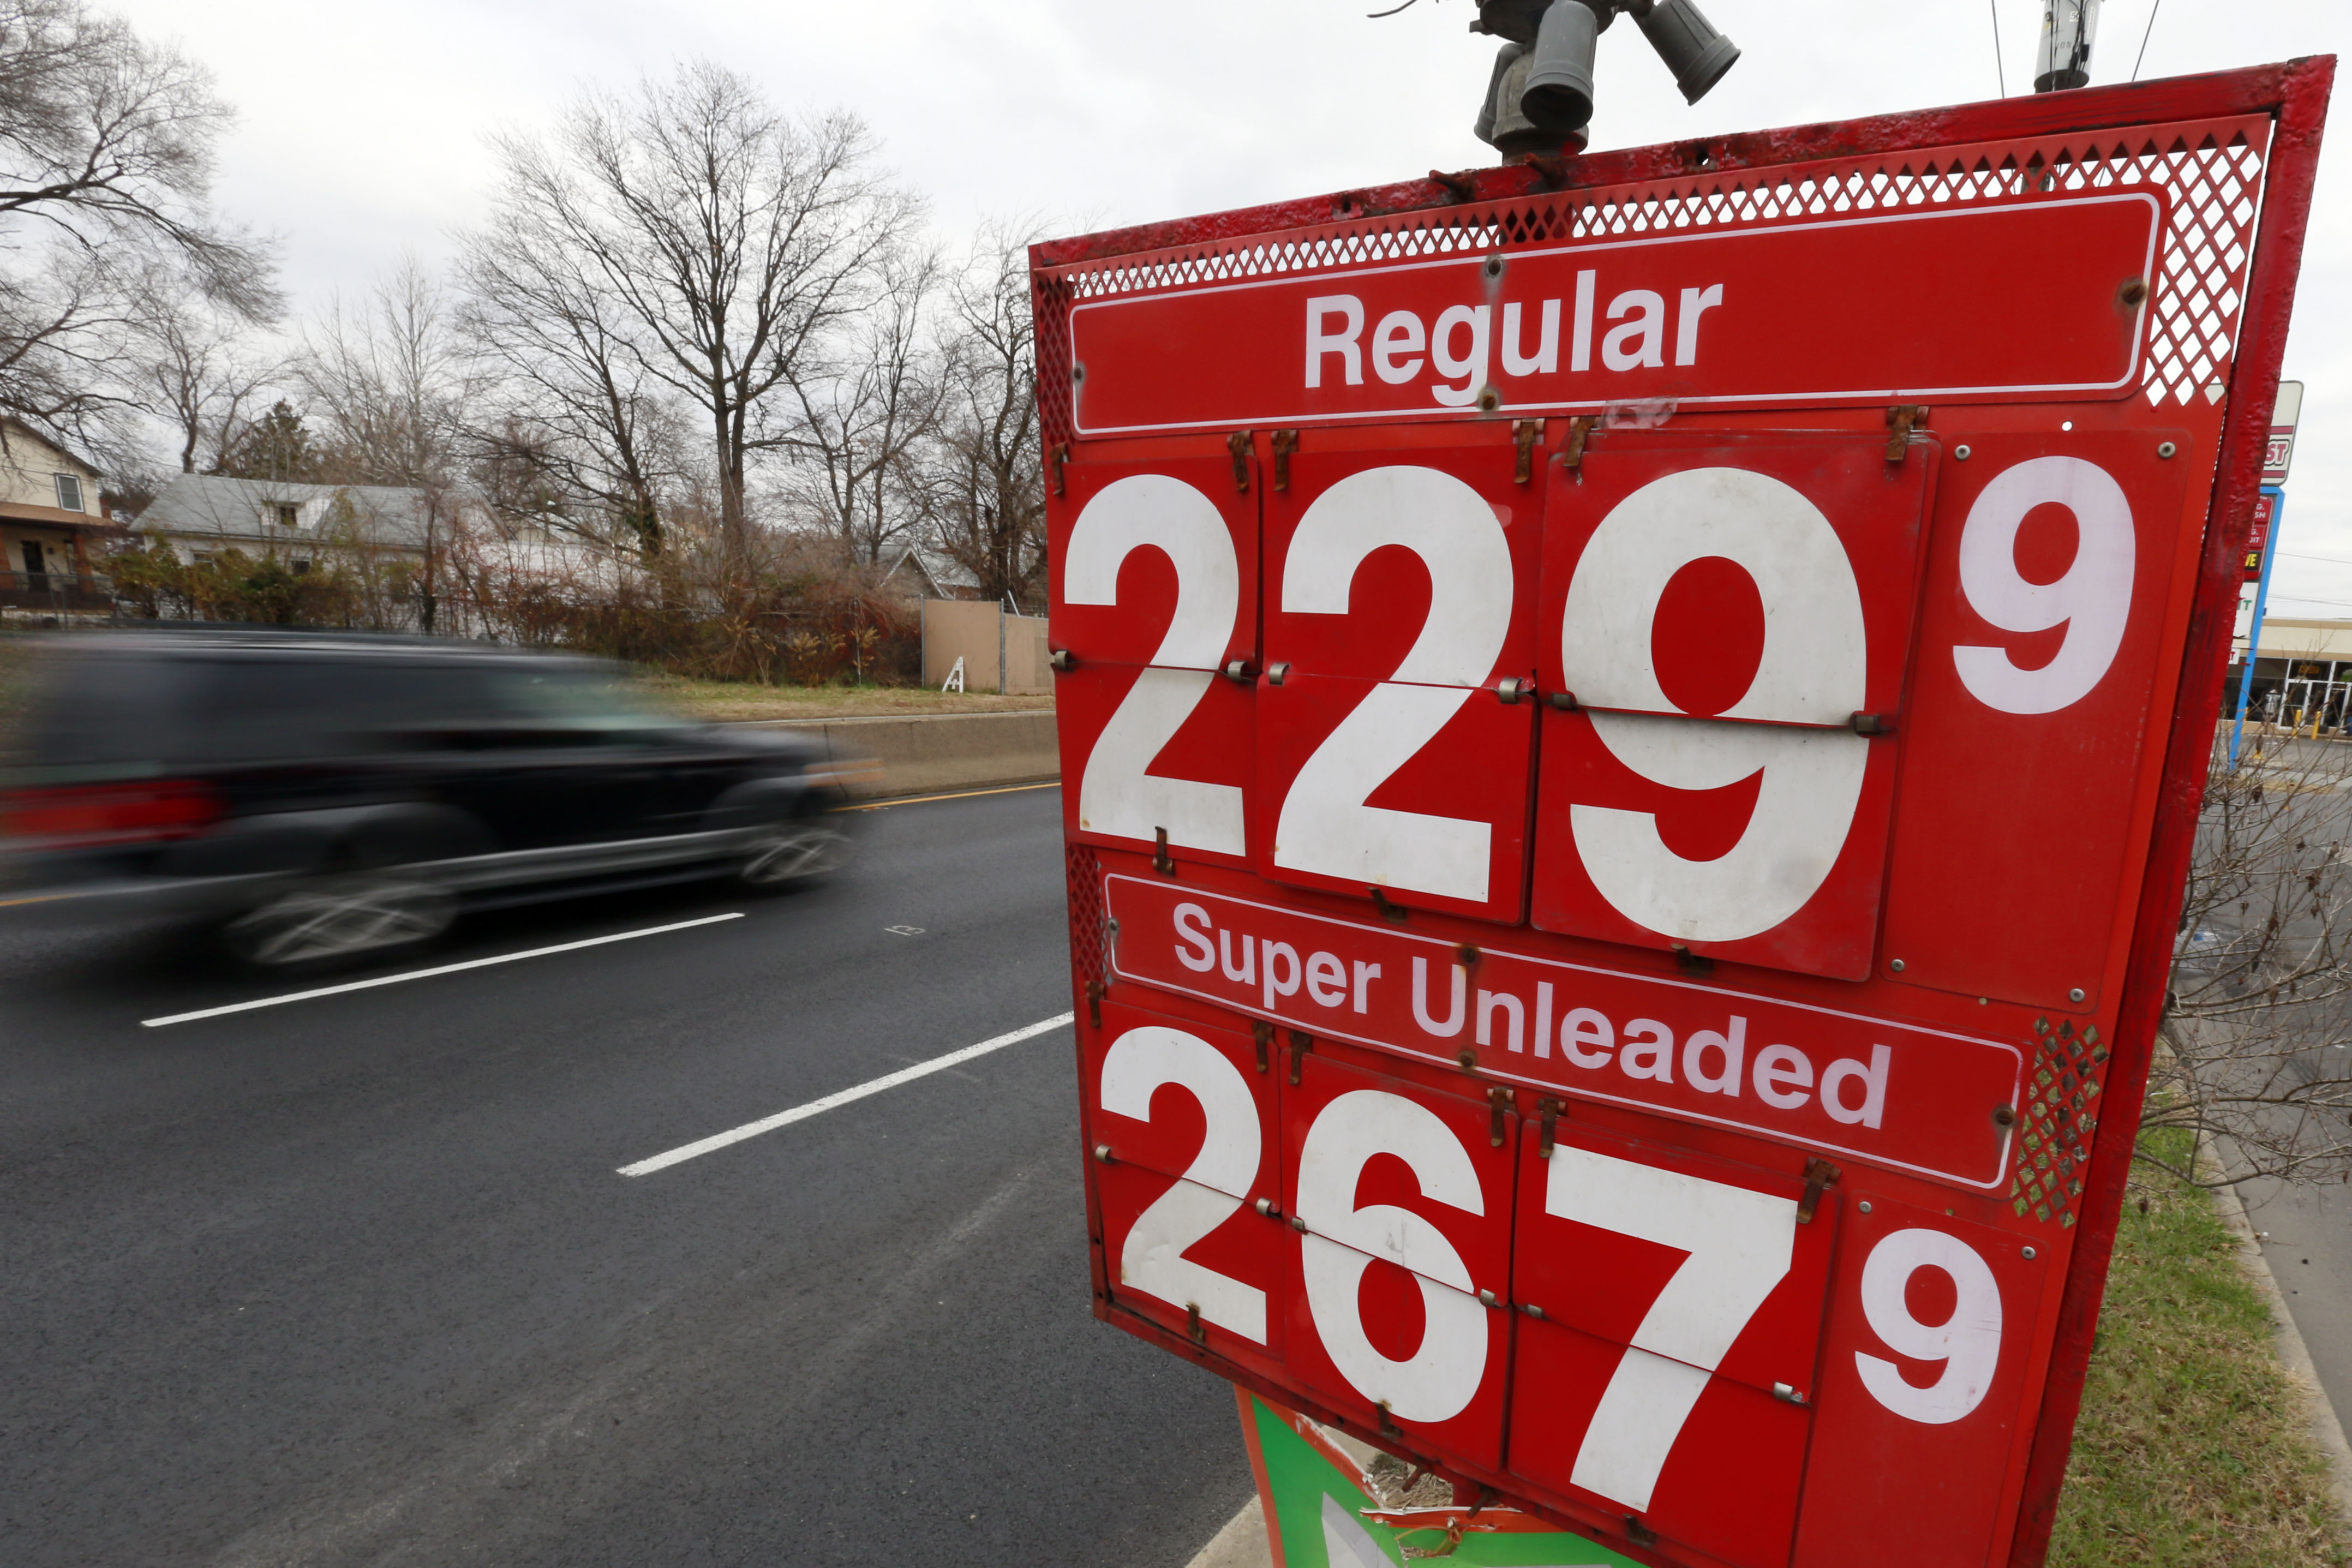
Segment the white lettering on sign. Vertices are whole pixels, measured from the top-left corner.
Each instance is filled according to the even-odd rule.
[[[1310,388],[1321,387],[1324,358],[1335,353],[1342,357],[1346,384],[1362,385],[1362,355],[1356,341],[1364,328],[1364,307],[1359,299],[1345,295],[1310,299],[1307,302],[1307,334],[1305,384]],[[1335,333],[1328,331],[1326,322],[1334,314],[1345,323],[1342,331]]]
[[[1355,1194],[1365,1166],[1375,1155],[1400,1159],[1411,1169],[1425,1198],[1475,1216],[1486,1213],[1476,1171],[1458,1139],[1431,1110],[1402,1096],[1368,1089],[1341,1094],[1318,1112],[1305,1139],[1297,1177],[1297,1215],[1307,1227],[1301,1238],[1302,1273],[1310,1313],[1331,1362],[1358,1391],[1398,1418],[1429,1423],[1449,1419],[1471,1404],[1484,1374],[1488,1340],[1486,1313],[1459,1251],[1433,1225],[1412,1210],[1391,1205],[1356,1205]],[[1363,1323],[1359,1291],[1365,1269],[1375,1257],[1411,1270],[1422,1298],[1425,1323],[1420,1346],[1403,1361],[1391,1358],[1370,1342]]]
[[[1384,314],[1371,334],[1370,357],[1374,372],[1383,383],[1401,386],[1423,379],[1425,368],[1436,379],[1427,389],[1433,402],[1446,407],[1470,407],[1487,388],[1494,322],[1492,306],[1462,304],[1444,308],[1429,324],[1415,311],[1402,310]],[[1612,297],[1605,315],[1612,323],[1601,342],[1605,370],[1620,373],[1664,366],[1671,314],[1675,366],[1698,366],[1702,316],[1725,302],[1724,283],[1681,289],[1677,309],[1655,289],[1628,289]],[[1348,385],[1361,385],[1366,306],[1356,294],[1309,297],[1305,303],[1305,387],[1322,388],[1327,360],[1339,358]],[[1557,374],[1564,300],[1504,302],[1501,324],[1502,369],[1507,376],[1517,378]],[[1570,374],[1591,371],[1596,272],[1578,272]],[[1539,338],[1534,354],[1525,353],[1525,318],[1531,303],[1539,313]]]
[[[1190,1260],[1183,1254],[1238,1212],[1257,1174],[1263,1153],[1258,1113],[1248,1084],[1228,1058],[1199,1037],[1167,1026],[1131,1029],[1111,1046],[1101,1070],[1101,1109],[1148,1123],[1153,1094],[1162,1084],[1181,1087],[1200,1104],[1205,1125],[1202,1145],[1180,1179],[1136,1219],[1120,1247],[1120,1282],[1179,1308],[1198,1307],[1202,1319],[1263,1344],[1268,1342],[1265,1292]]]
[[[2004,647],[1957,646],[1952,654],[1961,682],[1983,703],[2003,712],[2033,715],[2062,710],[2086,697],[2108,671],[2121,645],[2131,606],[2136,555],[2135,527],[2128,500],[2116,479],[2098,465],[2073,457],[2051,456],[2023,461],[2004,471],[1984,489],[1970,509],[1960,541],[1959,576],[1968,605],[1984,620],[2000,630],[2024,634],[2065,626],[2066,636],[2056,655],[2035,668],[2021,668]],[[2028,513],[2045,503],[2064,507],[2074,519],[2078,541],[2074,560],[2063,575],[2047,584],[2024,579],[2015,560],[2018,532]]]
[[[1492,827],[1481,821],[1369,806],[1368,796],[1431,742],[1489,674],[1504,645],[1516,590],[1508,545],[1493,509],[1465,481],[1432,468],[1391,465],[1353,474],[1334,484],[1309,505],[1291,542],[1282,570],[1281,607],[1287,614],[1348,615],[1357,569],[1376,549],[1399,544],[1417,554],[1431,577],[1430,612],[1414,643],[1393,672],[1341,721],[1298,772],[1280,808],[1272,858],[1277,867],[1481,902],[1487,899]]]
[[[1115,975],[1325,1035],[1451,1065],[1475,1042],[1481,1071],[1497,1078],[1748,1130],[1993,1189],[2006,1183],[2010,1133],[1979,1134],[1998,1108],[2015,1103],[2023,1058],[2017,1047],[1724,989],[1483,949],[1473,972],[1449,942],[1115,874],[1105,879],[1108,908],[1120,932],[1112,954]],[[1937,1101],[1923,1100],[1925,1079],[1904,1065],[1923,1050],[1937,1057]],[[1955,1092],[1983,1107],[1983,1122],[1949,1114]]]
[[[1680,791],[1711,791],[1763,774],[1749,823],[1730,852],[1710,860],[1685,859],[1665,846],[1653,814],[1576,804],[1570,817],[1580,857],[1601,897],[1634,923],[1684,942],[1728,942],[1771,930],[1802,909],[1831,874],[1854,817],[1868,761],[1868,740],[1847,730],[1789,728],[1841,724],[1865,704],[1866,647],[1861,592],[1843,543],[1821,510],[1791,486],[1748,469],[1708,466],[1669,475],[1641,487],[1610,511],[1581,552],[1565,601],[1559,640],[1568,685],[1588,707],[1639,710],[1590,713],[1595,733],[1616,758],[1643,777]],[[1651,717],[1682,711],[1664,695],[1652,663],[1653,625],[1669,582],[1690,563],[1712,556],[1733,561],[1753,578],[1766,616],[1762,655],[1748,689],[1721,717],[1763,722],[1706,722]]]
[[[1856,1371],[1872,1395],[1895,1415],[1927,1425],[1948,1425],[1975,1411],[1990,1389],[1999,1363],[2003,1317],[1998,1281],[1981,1256],[1959,1238],[1935,1230],[1916,1228],[1893,1233],[1877,1243],[1864,1268],[1860,1289],[1864,1315],[1873,1331],[1894,1352],[1912,1361],[1944,1364],[1936,1383],[1922,1387],[1907,1378],[1897,1363],[1860,1352],[1855,1352]],[[1956,1290],[1956,1305],[1948,1321],[1933,1326],[1920,1322],[1911,1310],[1906,1291],[1915,1273],[1931,1268],[1945,1274]]]
[[[1178,587],[1175,610],[1162,642],[1097,740],[1081,777],[1078,814],[1083,828],[1149,843],[1165,827],[1171,845],[1234,855],[1244,853],[1244,795],[1237,786],[1155,776],[1147,771],[1207,693],[1240,609],[1240,577],[1233,539],[1213,502],[1192,485],[1165,475],[1139,474],[1118,479],[1091,499],[1073,526],[1065,561],[1064,599],[1071,605],[1115,605],[1120,567],[1135,550],[1161,551],[1175,567]]]
[[[1095,260],[1074,264],[1069,310],[1070,416],[1078,437],[1306,425],[1335,420],[1598,410],[1615,401],[1673,397],[1681,406],[2005,402],[2060,396],[2123,397],[2138,385],[2151,309],[2116,310],[2116,279],[2152,276],[2165,211],[2160,195],[2134,189],[1961,209],[1822,215],[1818,221],[1726,226],[1602,237],[1564,246],[1464,252],[1331,270],[1302,254],[1255,276],[1223,276],[1181,288],[1143,285],[1164,263],[1148,259],[1114,283]],[[1853,279],[1897,276],[1938,310],[1914,332],[1854,331]],[[2003,261],[2020,254],[2042,260],[2029,279]],[[1218,343],[1272,347],[1273,353],[1203,353]]]
[[[1561,1144],[1550,1155],[1544,1209],[1558,1217],[1624,1235],[1687,1254],[1645,1314],[1608,1384],[1579,1449],[1572,1482],[1639,1512],[1645,1511],[1667,1457],[1715,1370],[1790,1267],[1795,1243],[1796,1201]]]

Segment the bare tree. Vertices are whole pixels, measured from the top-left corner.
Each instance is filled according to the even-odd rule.
[[[216,310],[191,288],[159,288],[140,302],[133,352],[137,366],[135,402],[173,433],[182,473],[217,468],[245,432],[255,405],[281,367],[251,353],[247,323]]]
[[[510,137],[497,143],[506,177],[493,226],[474,244],[473,260],[512,279],[496,297],[501,314],[572,311],[593,322],[592,332],[558,320],[533,335],[510,329],[492,347],[526,360],[550,342],[566,343],[575,364],[546,378],[575,397],[612,401],[612,409],[576,410],[588,425],[617,426],[621,390],[640,400],[651,387],[677,399],[701,426],[724,539],[739,553],[745,540],[747,483],[766,401],[871,300],[875,264],[900,246],[919,214],[916,201],[873,170],[873,143],[862,123],[845,113],[797,121],[772,110],[747,78],[708,61],[681,67],[667,81],[646,80],[627,101],[593,94],[576,103],[548,139]],[[626,368],[609,379],[593,364],[598,360]]]
[[[949,387],[932,334],[931,306],[941,279],[938,254],[923,249],[878,258],[879,297],[853,331],[824,354],[803,356],[788,374],[793,405],[769,443],[796,459],[785,485],[805,514],[819,518],[856,563],[877,564],[891,546],[919,535],[926,511],[918,456],[935,433]]]
[[[310,401],[308,415],[322,426],[330,473],[345,482],[410,489],[421,493],[423,564],[415,583],[419,623],[427,633],[436,629],[441,551],[452,516],[467,498],[459,454],[473,391],[468,363],[457,336],[452,304],[445,290],[412,258],[355,305],[338,299],[308,330],[294,371]]]
[[[131,396],[127,347],[153,293],[181,280],[228,315],[266,320],[279,308],[268,248],[215,221],[206,206],[215,142],[231,120],[205,72],[173,50],[147,43],[119,19],[93,14],[81,0],[0,0],[0,409],[51,433],[102,450],[121,444]]]
[[[2266,1176],[2308,1182],[2352,1178],[2352,888],[2345,859],[2352,851],[2352,747],[2339,741],[2256,735],[2234,771],[2217,747],[2184,905],[2165,1029],[2145,1124],[2191,1128],[2219,1151],[2229,1181]]]
[[[940,548],[976,579],[985,598],[1042,608],[1046,556],[1045,490],[1038,419],[1033,320],[1024,231],[993,225],[980,236],[971,263],[950,289],[953,316],[948,355],[950,389],[929,479],[930,521]]]
[[[448,481],[456,465],[459,437],[467,418],[471,383],[449,295],[412,257],[355,302],[337,297],[307,328],[292,372],[308,398],[307,416],[317,422],[342,478],[349,482],[413,487]]]
[[[593,257],[577,247],[549,245],[549,216],[535,200],[536,188],[516,184],[488,226],[469,237],[462,259],[463,329],[486,373],[489,418],[476,433],[494,502],[502,513],[588,531],[608,543],[628,539],[644,557],[660,553],[664,506],[682,480],[678,422],[667,400],[670,388],[648,371],[625,327],[629,313]]]

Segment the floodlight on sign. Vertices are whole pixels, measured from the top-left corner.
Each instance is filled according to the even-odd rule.
[[[1689,104],[1696,104],[1739,58],[1739,48],[1716,28],[1691,0],[1655,0],[1651,4],[1632,8],[1638,26],[1655,52],[1675,74],[1676,84]]]
[[[1690,104],[1704,97],[1739,58],[1738,47],[1717,30],[1691,0],[1482,0],[1473,30],[1505,38],[1477,122],[1477,134],[1510,160],[1562,150],[1580,151],[1587,142],[1594,101],[1594,70],[1598,37],[1619,12],[1630,13]]]
[[[1610,14],[1573,1],[1551,5],[1542,17],[1520,101],[1521,112],[1537,127],[1555,132],[1572,132],[1589,125],[1593,109],[1593,76],[1598,34]]]
[[[2089,84],[2089,66],[2101,0],[2045,0],[2044,16],[2038,50],[2034,90],[2039,92],[2082,88]]]

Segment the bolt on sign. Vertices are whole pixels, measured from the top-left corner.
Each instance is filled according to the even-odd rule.
[[[1456,1513],[1496,1508],[1642,1564],[1952,1568],[2040,1563],[2071,1436],[2160,1006],[2306,218],[2332,58],[2272,68],[1482,171],[1035,247],[1033,262],[1050,497],[1052,612],[1096,1312],[1308,1422],[1450,1482]]]

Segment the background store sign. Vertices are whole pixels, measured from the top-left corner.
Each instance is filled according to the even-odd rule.
[[[1586,159],[1576,191],[1493,170],[1470,193],[1415,185],[1038,248],[1035,263],[1052,499],[1053,614],[1097,1312],[1297,1412],[1643,1563],[1929,1568],[2033,1560],[2063,1459],[2146,1068],[2236,581],[2234,549],[2206,550],[2208,515],[2246,515],[2292,285],[2315,130],[2273,142],[2272,107],[2325,89],[2326,62],[2069,100],[2085,129],[2050,130],[2047,100],[1822,130],[1835,157],[1792,164],[1770,138],[1723,143],[1693,177],[1683,147]],[[1606,419],[1517,416],[1613,398],[1643,400]]]
[[[2261,579],[2264,556],[2267,551],[2274,507],[2273,496],[2266,490],[2258,495],[2253,508],[2252,521],[2243,558],[2243,582],[2255,583]]]
[[[2263,461],[2262,481],[2267,486],[2285,483],[2291,466],[2304,385],[2299,382],[2283,381],[2279,384],[2271,421],[2271,426]]]

